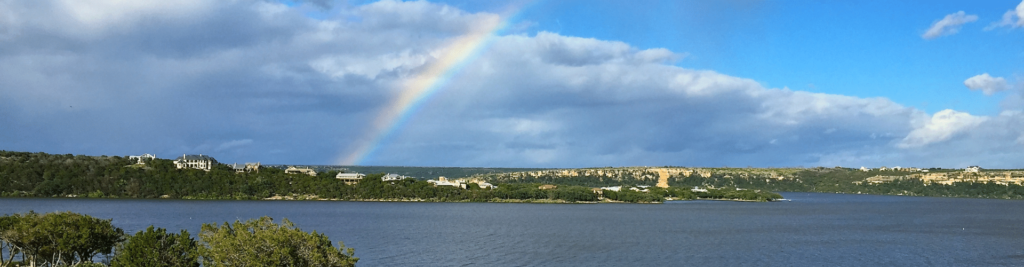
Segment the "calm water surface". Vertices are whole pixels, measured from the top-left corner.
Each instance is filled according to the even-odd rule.
[[[958,266],[1024,266],[1024,201],[798,193],[783,193],[791,202],[759,203],[713,201],[672,202],[659,205],[623,204],[398,203],[301,201],[200,201],[164,200],[27,199],[0,199],[0,214],[27,212],[73,211],[101,218],[112,218],[115,225],[133,233],[151,225],[173,230],[186,229],[196,235],[201,224],[270,216],[277,220],[287,218],[304,230],[321,232],[355,250],[361,266],[677,266],[685,265],[740,266],[760,265],[781,266],[905,266],[909,265]]]

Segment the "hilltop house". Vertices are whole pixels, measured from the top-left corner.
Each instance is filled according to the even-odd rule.
[[[259,172],[259,168],[261,167],[261,163],[259,162],[255,163],[245,163],[245,171],[249,172],[253,172],[253,171],[257,173]]]
[[[303,168],[298,168],[293,166],[289,166],[285,171],[286,174],[306,174],[310,176],[316,176],[317,174],[315,171],[310,168],[307,167]]]
[[[137,161],[137,164],[145,164],[143,160],[154,159],[156,158],[155,155],[149,154],[144,154],[140,156],[129,156],[129,159],[133,159]]]
[[[244,172],[257,172],[258,174],[258,171],[261,166],[262,165],[259,162],[255,163],[245,163],[244,165],[236,163],[235,163],[231,165],[234,170],[239,173]]]
[[[336,179],[343,181],[346,185],[350,185],[358,183],[366,175],[359,173],[339,173],[336,175]]]
[[[461,181],[455,180],[457,181],[452,181],[443,176],[440,176],[438,180],[429,180],[426,182],[433,184],[435,188],[436,187],[441,186],[451,186],[460,188],[465,189],[467,189],[467,184]]]
[[[174,162],[177,169],[184,169],[188,168],[193,169],[198,169],[208,171],[214,166],[219,163],[215,159],[209,156],[200,154],[201,155],[184,155],[177,158]]]
[[[981,168],[978,166],[970,166],[963,171],[968,172],[976,173],[981,171]]]
[[[487,182],[480,182],[478,183],[477,183],[480,188],[485,189],[496,189],[497,187],[492,184],[491,184]]]
[[[395,182],[403,180],[406,177],[397,174],[393,174],[389,173],[388,174],[382,177],[382,181],[387,182]]]

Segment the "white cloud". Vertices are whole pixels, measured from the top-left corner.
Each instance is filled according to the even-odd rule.
[[[995,22],[986,27],[985,30],[991,30],[1000,27],[1008,27],[1013,28],[1024,27],[1024,20],[1021,19],[1024,18],[1024,1],[1022,1],[1015,9],[1005,12],[1000,21]]]
[[[980,90],[986,95],[991,95],[995,93],[1009,89],[1009,86],[1005,79],[1001,77],[993,77],[986,73],[985,73],[971,77],[964,81],[964,85],[971,90]]]
[[[450,6],[425,2],[382,1],[359,6],[337,5],[326,19],[307,17],[304,10],[264,1],[196,1],[196,8],[179,7],[169,15],[153,13],[149,3],[125,4],[131,13],[103,9],[76,11],[65,9],[62,1],[0,1],[0,14],[16,14],[1,20],[0,32],[0,101],[0,140],[8,141],[2,149],[113,155],[142,152],[170,155],[215,152],[217,159],[327,165],[362,138],[379,111],[401,92],[403,84],[434,62],[452,40],[498,18],[495,14],[466,12]],[[449,75],[439,89],[403,121],[368,163],[445,166],[510,166],[549,167],[647,165],[747,166],[884,165],[895,160],[927,164],[947,162],[942,159],[915,155],[943,154],[955,162],[980,153],[951,153],[942,143],[1005,153],[990,157],[992,167],[1012,165],[1024,158],[1009,148],[1022,134],[1024,115],[980,117],[948,110],[933,115],[881,98],[868,98],[771,88],[751,79],[673,65],[687,54],[662,48],[640,49],[627,43],[541,32],[534,35],[516,34],[494,37],[489,46]],[[86,35],[70,31],[68,21],[86,21],[94,31]],[[965,125],[986,130],[963,136]],[[107,6],[122,2],[95,2]]]
[[[912,131],[897,145],[901,148],[909,148],[920,147],[939,142],[946,141],[963,132],[968,131],[986,121],[986,117],[973,116],[968,113],[948,109],[937,112],[933,115],[930,120]]]
[[[925,39],[932,39],[944,36],[955,34],[959,31],[963,24],[973,22],[977,20],[979,16],[973,15],[968,15],[963,11],[957,11],[959,12],[947,15],[942,19],[935,22],[932,25],[921,37]]]
[[[193,19],[197,16],[204,16],[213,5],[210,1],[196,0],[172,1],[109,0],[61,0],[54,4],[67,16],[55,19],[62,20],[69,34],[74,34],[83,37],[98,35],[110,31],[122,31],[128,28],[137,26],[144,20],[154,21],[165,20],[179,21]]]

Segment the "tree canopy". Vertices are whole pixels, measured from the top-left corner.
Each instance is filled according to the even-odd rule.
[[[72,265],[84,262],[91,262],[94,256],[98,254],[109,254],[114,246],[123,240],[124,233],[122,229],[113,226],[110,219],[104,220],[85,215],[68,212],[59,212],[43,214],[31,212],[6,216],[0,218],[0,237],[11,249],[11,253],[17,252],[23,254],[24,260],[32,264],[57,265]],[[10,264],[10,259],[6,259],[3,264]],[[8,255],[12,260],[14,255]]]
[[[197,243],[185,229],[178,233],[167,233],[166,229],[150,226],[145,231],[140,231],[117,246],[115,255],[111,262],[111,267],[128,267],[137,266],[160,267],[196,267],[200,266],[198,259],[199,255]]]
[[[254,219],[243,222],[237,221],[231,224],[225,223],[219,227],[214,224],[203,224],[199,237],[206,246],[200,247],[204,266],[216,267],[267,266],[354,266],[358,259],[353,257],[354,249],[345,247],[341,242],[336,248],[326,235],[314,231],[310,233],[303,232],[287,219],[283,219],[281,224],[275,224],[271,218],[266,216],[258,219]]]

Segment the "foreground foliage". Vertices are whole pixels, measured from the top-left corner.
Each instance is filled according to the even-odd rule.
[[[15,266],[107,266],[92,262],[93,255],[110,254],[115,246],[114,255],[109,265],[115,267],[139,266],[158,267],[164,266],[187,267],[210,266],[244,266],[339,267],[354,266],[358,259],[354,256],[354,248],[345,248],[341,241],[336,248],[326,235],[315,232],[310,233],[304,232],[285,218],[281,224],[275,224],[271,218],[267,217],[217,226],[213,224],[203,224],[199,241],[194,240],[187,231],[183,230],[179,233],[167,233],[165,229],[150,227],[127,238],[121,229],[110,225],[111,220],[103,220],[84,215],[68,212],[41,214],[31,212],[22,214],[0,216],[0,252],[9,252],[5,255],[0,253],[0,267]]]
[[[319,266],[330,267],[354,266],[358,259],[353,256],[353,248],[346,249],[343,244],[339,243],[340,247],[334,247],[329,239],[324,235],[316,232],[308,233],[302,231],[285,218],[281,224],[275,224],[269,216],[242,222],[237,221],[232,224],[225,223],[219,227],[213,224],[203,224],[200,237],[206,246],[200,247],[204,266]]]
[[[0,265],[5,266],[12,264],[15,254],[20,254],[23,262],[33,265],[51,266],[76,265],[85,262],[91,262],[93,257],[98,254],[110,254],[113,246],[124,239],[124,231],[111,225],[111,220],[104,220],[85,215],[67,212],[61,212],[49,213],[44,215],[33,212],[18,214],[0,217],[0,242],[9,253],[5,259],[0,254]]]
[[[141,231],[130,237],[123,243],[119,244],[114,257],[111,262],[111,267],[126,267],[139,266],[162,267],[196,267],[200,266],[198,261],[199,255],[197,243],[186,230],[181,230],[179,234],[167,233],[166,229],[150,226],[146,230]]]

